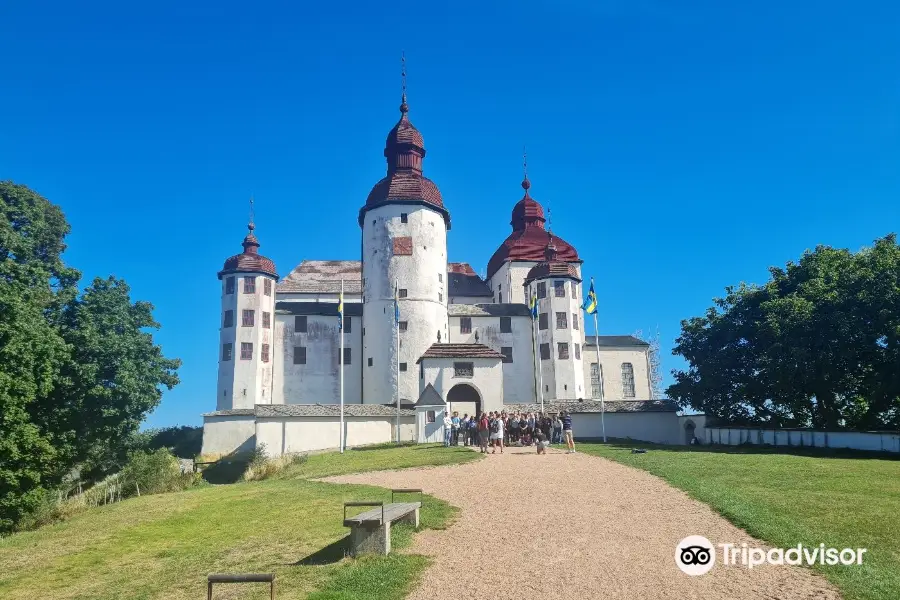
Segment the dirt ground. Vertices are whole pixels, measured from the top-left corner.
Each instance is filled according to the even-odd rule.
[[[763,599],[780,600],[841,598],[835,588],[806,568],[786,566],[763,566],[752,569],[718,564],[707,574],[691,577],[681,572],[674,561],[677,542],[690,535],[701,535],[714,542],[767,547],[698,502],[650,474],[597,457],[554,450],[544,456],[536,455],[533,448],[513,448],[467,465],[379,472],[334,478],[330,481],[372,484],[385,487],[417,487],[462,509],[459,520],[445,531],[426,530],[416,536],[411,552],[433,556],[434,562],[409,598],[416,600],[479,598],[496,600],[553,599]]]

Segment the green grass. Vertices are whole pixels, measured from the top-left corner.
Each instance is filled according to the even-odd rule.
[[[815,566],[851,600],[880,600],[900,597],[900,460],[883,456],[847,453],[825,454],[813,450],[802,453],[784,454],[772,450],[737,447],[671,447],[642,444],[577,444],[578,450],[646,470],[710,506],[739,527],[776,547],[812,546],[868,548],[862,566]],[[631,454],[631,447],[648,448],[646,454]]]
[[[465,449],[417,446],[314,455],[267,481],[198,487],[184,492],[141,497],[94,509],[65,522],[0,539],[0,599],[52,598],[104,600],[119,599],[192,599],[205,597],[206,575],[212,572],[276,572],[277,598],[329,600],[358,598],[387,599],[402,597],[428,564],[424,557],[398,554],[354,560],[343,560],[347,530],[342,526],[343,502],[354,500],[390,500],[390,492],[380,488],[322,483],[309,479],[380,469],[469,462],[481,456]],[[443,528],[451,522],[457,510],[440,500],[426,496],[421,514],[422,527]],[[268,587],[261,583],[217,586],[216,598],[268,598]],[[406,546],[413,536],[409,527],[395,527],[391,542],[396,550]]]

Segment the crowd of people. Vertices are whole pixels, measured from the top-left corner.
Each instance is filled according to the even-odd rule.
[[[498,447],[503,454],[504,448],[512,445],[523,446],[534,446],[539,454],[545,454],[547,447],[553,444],[566,443],[568,453],[575,453],[571,415],[566,411],[552,415],[539,412],[520,412],[493,411],[476,415],[464,414],[461,418],[458,412],[444,412],[444,446],[459,446],[461,439],[464,446],[479,446],[481,453],[488,453],[488,447],[492,448],[491,453],[495,453]]]

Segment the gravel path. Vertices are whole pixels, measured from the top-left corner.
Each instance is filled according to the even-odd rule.
[[[414,600],[434,600],[472,598],[497,600],[558,599],[758,599],[784,600],[841,598],[835,589],[822,578],[803,568],[786,566],[736,567],[718,565],[707,575],[691,577],[681,573],[674,561],[676,544],[688,535],[702,535],[716,543],[728,542],[766,547],[706,507],[648,473],[585,454],[567,455],[555,449],[545,456],[537,456],[532,448],[513,448],[478,462],[456,466],[378,472],[334,478],[330,481],[372,484],[385,487],[418,487],[461,508],[460,519],[445,531],[426,530],[417,535],[410,551],[434,557],[434,562],[410,597]]]

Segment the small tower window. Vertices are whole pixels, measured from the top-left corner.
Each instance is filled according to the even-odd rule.
[[[235,293],[235,279],[233,276],[226,278],[225,293],[230,295]]]
[[[546,293],[546,282],[539,282],[537,285],[537,297],[540,299],[545,298],[547,294]]]
[[[578,330],[579,330],[579,318],[578,313],[572,313],[572,319],[573,329]]]
[[[472,331],[472,322],[471,317],[460,317],[460,334],[470,334]]]
[[[408,293],[408,289],[399,289],[398,292],[398,297],[401,298],[407,298]]]
[[[565,297],[565,281],[554,281],[554,293],[555,297]]]
[[[254,294],[256,289],[255,286],[255,277],[243,277],[244,287],[244,294]]]
[[[578,298],[578,294],[577,289],[578,289],[578,285],[574,280],[571,284],[571,297],[572,299],[576,299]]]
[[[501,354],[503,355],[502,362],[505,363],[513,363],[513,347],[501,347]]]
[[[541,360],[550,360],[550,347],[549,343],[541,343],[540,346],[540,356]]]
[[[567,329],[567,312],[556,312],[556,329]]]
[[[442,273],[438,273],[438,278],[439,282],[443,283],[443,275]]]
[[[368,366],[371,367],[373,366],[373,358],[369,357],[368,360]]]
[[[231,361],[232,357],[232,343],[225,343],[222,347],[222,361]]]
[[[343,318],[343,332],[346,333],[352,333],[352,317],[347,316]]]
[[[500,333],[512,333],[511,321],[511,317],[500,317]]]
[[[565,360],[569,359],[569,348],[568,343],[562,342],[558,342],[558,356],[559,360]]]
[[[399,368],[400,372],[406,372],[407,370],[407,363],[405,362],[401,362],[403,363],[399,363]]]
[[[241,360],[251,360],[253,355],[253,343],[241,342]]]
[[[548,313],[539,313],[539,330],[544,330],[548,329]]]
[[[272,292],[272,280],[266,278],[265,280],[264,278],[264,295],[267,296],[271,296]]]
[[[406,332],[408,328],[408,322],[406,321],[399,321],[399,330],[402,334],[402,332]]]
[[[229,328],[233,327],[234,323],[234,310],[226,310],[224,314],[224,318],[223,325],[224,328]]]
[[[262,327],[267,329],[271,327],[271,312],[262,311]]]
[[[251,309],[244,309],[242,312],[242,326],[246,327],[250,327],[254,326],[255,316],[255,311]]]
[[[267,363],[269,362],[269,358],[270,344],[261,344],[261,358],[262,362]]]
[[[351,348],[344,348],[343,351],[343,360],[341,364],[347,365],[351,364]]]
[[[406,213],[401,213],[400,217],[401,219],[401,223],[408,223],[408,214]]]
[[[581,349],[580,344],[576,343],[574,345],[575,360],[580,360],[581,358]]]
[[[293,364],[298,365],[305,365],[307,361],[307,348],[303,346],[295,346],[293,354]]]
[[[307,320],[307,316],[302,315],[300,316],[295,316],[295,323],[294,325],[295,333],[306,333],[308,321]]]
[[[439,302],[443,302],[443,296],[442,292],[439,292],[438,295]]]
[[[499,303],[503,303],[503,293],[501,292],[499,292]]]

